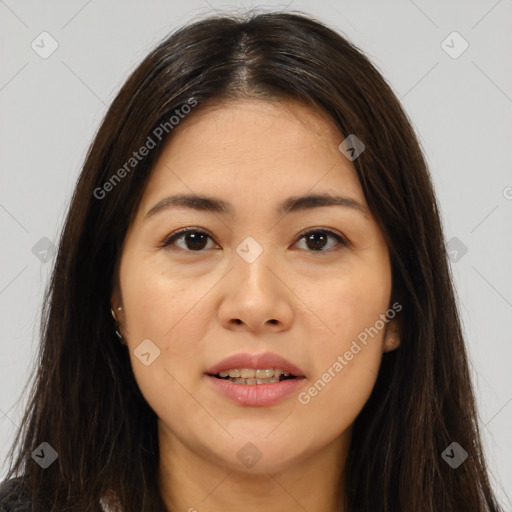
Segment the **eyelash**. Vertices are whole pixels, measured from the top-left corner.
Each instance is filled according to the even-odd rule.
[[[339,243],[339,247],[332,249],[315,251],[311,250],[306,252],[319,253],[329,253],[348,246],[349,244],[345,238],[337,233],[329,229],[323,229],[321,228],[312,230],[302,233],[299,237],[299,241],[314,233],[323,233],[336,239]],[[212,240],[214,239],[206,232],[200,229],[194,228],[184,228],[166,237],[162,242],[159,247],[164,248],[168,247],[179,238],[189,233],[197,233],[206,235]],[[179,248],[180,249],[187,252],[193,252],[200,253],[205,251],[205,249],[195,251],[187,249]]]

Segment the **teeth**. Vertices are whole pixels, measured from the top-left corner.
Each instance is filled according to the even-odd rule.
[[[244,379],[250,379],[254,378],[256,374],[256,370],[253,369],[243,368],[241,369],[240,370],[240,377]]]
[[[219,376],[222,378],[228,377],[238,379],[236,378],[247,379],[269,379],[273,377],[279,378],[282,373],[285,377],[290,376],[289,372],[278,369],[254,369],[242,368],[240,369],[232,369],[221,371],[219,372]]]
[[[270,378],[274,376],[274,372],[277,370],[269,369],[259,369],[255,371],[255,376],[257,379],[266,378]]]
[[[279,382],[279,377],[273,377],[271,378],[260,379],[256,379],[248,378],[249,379],[241,378],[229,378],[228,380],[235,383],[239,384],[258,385],[263,384],[274,383]]]
[[[279,382],[279,377],[271,377],[273,378],[261,379],[256,379],[256,384],[260,384],[271,383]]]

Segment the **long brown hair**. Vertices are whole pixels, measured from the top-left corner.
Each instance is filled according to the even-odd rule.
[[[373,392],[355,422],[343,483],[345,512],[497,512],[501,510],[491,488],[482,452],[474,397],[437,204],[427,167],[411,124],[389,86],[361,51],[328,26],[300,13],[249,14],[245,17],[219,16],[197,21],[174,32],[150,53],[127,80],[110,107],[89,150],[69,208],[44,306],[36,378],[21,428],[9,453],[11,463],[8,476],[23,475],[24,488],[39,510],[96,510],[101,495],[113,489],[125,511],[152,512],[166,510],[157,487],[158,452],[157,417],[139,392],[125,347],[117,341],[109,308],[114,274],[126,234],[159,152],[172,133],[169,119],[193,103],[195,112],[207,101],[245,97],[277,100],[294,99],[328,113],[344,136],[355,133],[367,148],[354,163],[369,206],[387,240],[391,256],[394,298],[403,305],[400,349],[385,354]],[[43,471],[30,455],[44,441],[58,452],[57,462]],[[467,451],[469,457],[455,470],[440,455],[454,441]],[[134,151],[147,144],[150,136],[155,146],[145,157],[126,167]]]

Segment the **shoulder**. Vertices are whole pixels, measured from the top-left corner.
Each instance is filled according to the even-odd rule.
[[[0,481],[0,512],[32,512],[32,502],[30,494],[27,490],[23,477],[17,477],[8,480]],[[97,512],[102,512],[114,510],[120,510],[118,509],[111,509],[105,501],[98,504]]]
[[[32,501],[29,493],[27,490],[23,477],[17,477],[8,480],[0,481],[0,512],[32,512]],[[102,512],[114,510],[120,510],[118,509],[112,509],[107,505],[107,501],[103,501],[98,504],[97,512]]]
[[[31,501],[26,492],[23,482],[23,477],[17,477],[1,482],[0,485],[0,512],[30,512],[32,508]]]

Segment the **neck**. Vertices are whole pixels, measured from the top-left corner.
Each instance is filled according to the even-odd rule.
[[[246,512],[260,512],[265,509],[274,512],[288,512],[292,510],[313,510],[317,512],[343,512],[341,505],[343,475],[350,434],[345,433],[330,444],[312,454],[303,453],[283,464],[268,457],[266,461],[264,456],[251,468],[240,468],[241,464],[227,460],[222,460],[206,451],[206,446],[201,454],[180,443],[168,430],[159,426],[161,433],[160,444],[159,488],[168,512],[218,512],[228,510],[242,510]]]

